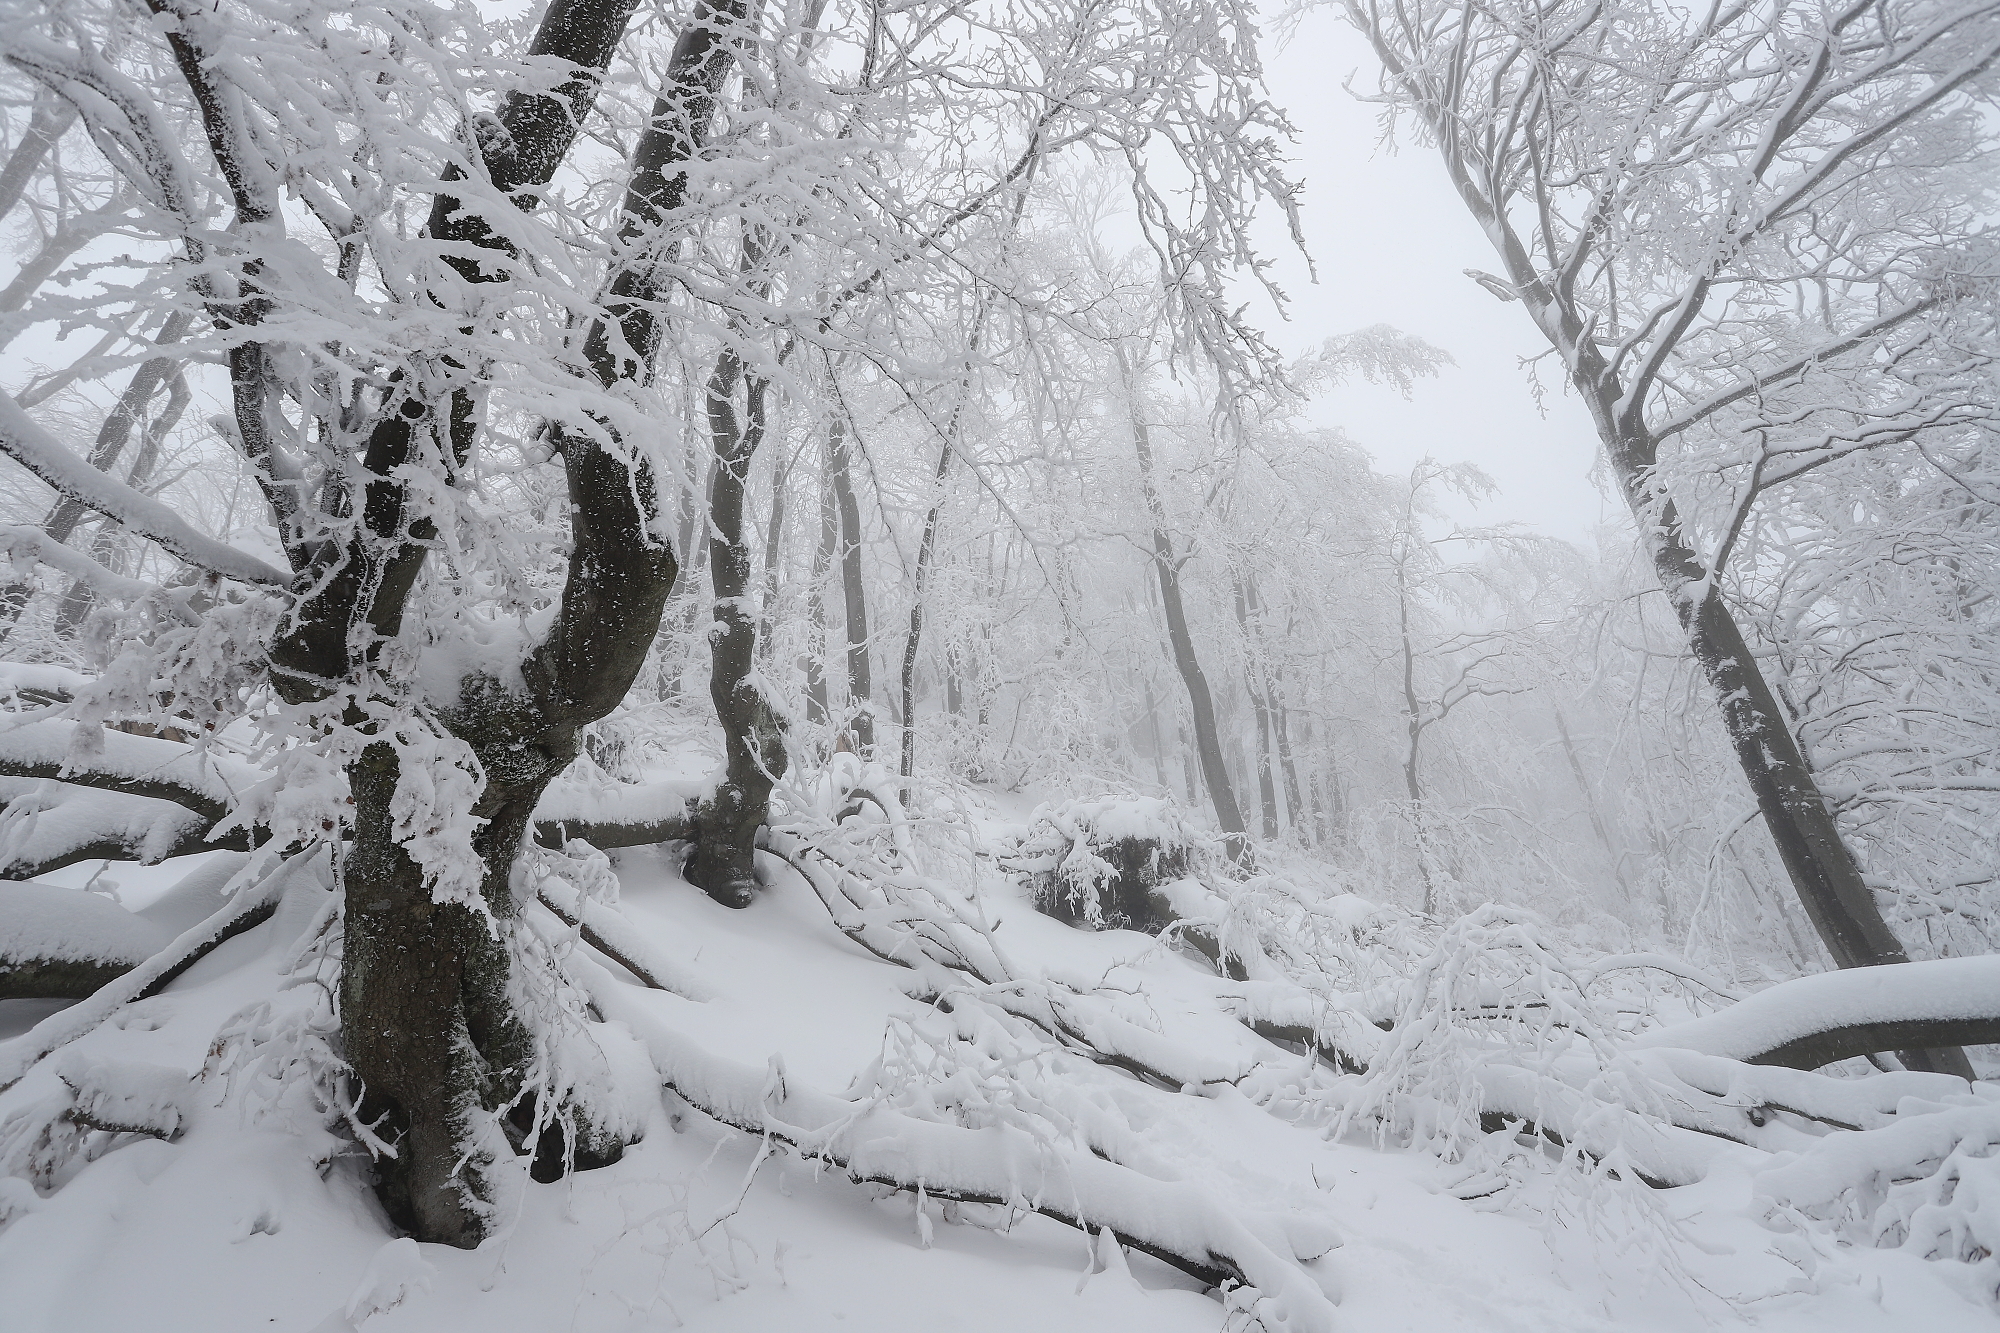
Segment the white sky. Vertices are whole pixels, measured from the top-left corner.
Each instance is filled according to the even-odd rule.
[[[1427,454],[1444,462],[1473,461],[1493,478],[1501,492],[1474,511],[1455,505],[1454,517],[1483,524],[1515,519],[1539,533],[1588,545],[1598,523],[1623,519],[1622,504],[1601,492],[1589,477],[1596,458],[1596,437],[1580,404],[1566,393],[1552,361],[1538,367],[1546,393],[1539,411],[1519,359],[1546,349],[1519,303],[1502,302],[1462,274],[1467,267],[1496,271],[1496,257],[1449,184],[1432,150],[1411,140],[1395,153],[1380,144],[1379,108],[1359,101],[1342,86],[1351,75],[1358,89],[1372,87],[1373,55],[1355,32],[1327,9],[1307,15],[1290,44],[1281,47],[1267,28],[1266,60],[1273,99],[1288,111],[1300,134],[1293,150],[1296,172],[1305,178],[1303,227],[1321,282],[1311,285],[1305,262],[1272,226],[1267,247],[1291,302],[1289,322],[1265,321],[1274,342],[1291,355],[1314,350],[1328,336],[1379,323],[1391,324],[1448,351],[1458,364],[1419,386],[1410,402],[1386,388],[1358,384],[1324,394],[1311,411],[1316,424],[1341,427],[1389,473],[1405,472]]]

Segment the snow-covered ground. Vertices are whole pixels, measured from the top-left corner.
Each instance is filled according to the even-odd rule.
[[[1090,1330],[1094,1333],[1204,1333],[1245,1320],[1178,1270],[1042,1217],[894,1195],[721,1126],[667,1092],[651,1109],[648,1134],[614,1166],[523,1190],[505,1235],[472,1253],[398,1239],[368,1190],[356,1152],[280,1093],[269,1103],[243,1089],[259,1077],[209,1049],[232,1016],[269,1002],[318,889],[302,889],[268,922],[218,948],[166,989],[73,1045],[66,1061],[137,1061],[207,1075],[182,1102],[189,1126],[175,1142],[132,1136],[42,1197],[16,1181],[0,1200],[15,1212],[0,1234],[0,1324],[10,1333],[214,1330],[531,1333],[643,1330]],[[1825,1231],[1772,1229],[1745,1164],[1727,1158],[1700,1183],[1666,1191],[1592,1175],[1586,1187],[1554,1168],[1498,1196],[1467,1198],[1466,1168],[1353,1131],[1341,1139],[1253,1100],[1262,1082],[1175,1093],[1072,1059],[1061,1073],[1080,1099],[1118,1111],[1132,1136],[1123,1160],[1149,1174],[1193,1183],[1234,1209],[1330,1223],[1344,1243],[1306,1269],[1337,1302],[1337,1328],[1368,1333],[1757,1328],[1776,1331],[1991,1330],[1996,1316],[1979,1267],[1841,1242]],[[802,878],[771,858],[767,891],[747,911],[727,911],[684,882],[662,849],[620,857],[621,909],[659,952],[703,979],[707,1001],[632,987],[631,1003],[709,1051],[836,1095],[869,1078],[889,1036],[936,1017],[904,992],[912,977],[845,938]],[[1280,1060],[1223,1007],[1224,980],[1144,934],[1078,932],[1032,912],[1017,892],[988,877],[985,909],[1015,970],[1129,991],[1128,1012],[1219,1059]],[[190,869],[191,859],[152,869],[113,867],[122,903],[140,909]],[[0,1119],[61,1090],[49,1061],[0,1098]],[[52,1011],[46,1002],[2,1001],[9,1036]],[[93,866],[51,878],[75,886]]]

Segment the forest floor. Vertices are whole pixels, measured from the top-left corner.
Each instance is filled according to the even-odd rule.
[[[1203,1333],[1244,1324],[1194,1280],[1140,1253],[1125,1255],[1053,1220],[893,1195],[719,1125],[669,1093],[652,1108],[649,1133],[615,1165],[525,1190],[501,1237],[472,1253],[398,1240],[365,1184],[362,1160],[318,1128],[216,1093],[176,1142],[136,1138],[95,1160],[0,1230],[0,1324],[11,1333],[90,1333],[271,1330],[275,1333],[562,1333],[687,1328],[711,1333],[1083,1329],[1098,1333]],[[1149,1173],[1195,1182],[1229,1205],[1330,1221],[1344,1243],[1307,1268],[1338,1301],[1338,1328],[1363,1333],[1761,1328],[1772,1333],[1992,1330],[1995,1314],[1966,1266],[1761,1226],[1748,1173],[1722,1168],[1699,1184],[1666,1191],[1552,1168],[1495,1196],[1463,1199],[1465,1168],[1355,1131],[1338,1140],[1231,1087],[1173,1093],[1076,1061],[1065,1076],[1129,1123]],[[705,1002],[644,990],[637,1001],[711,1051],[840,1094],[931,1010],[904,993],[910,975],[871,956],[839,932],[803,880],[772,858],[767,889],[747,911],[725,910],[685,883],[663,849],[635,849],[616,859],[622,911],[713,993]],[[1214,973],[1142,933],[1077,931],[1034,913],[1019,892],[992,875],[984,890],[995,937],[1019,970],[1117,985],[1181,1036],[1232,1053],[1255,1039],[1219,1005]],[[201,1070],[218,1028],[272,996],[302,920],[285,909],[79,1043],[91,1054]],[[188,859],[158,867],[110,866],[124,905],[137,909],[189,871]],[[55,1005],[0,1001],[0,1038],[25,1029]],[[94,863],[50,877],[68,886],[88,879]]]

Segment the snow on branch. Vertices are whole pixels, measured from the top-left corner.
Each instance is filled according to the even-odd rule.
[[[37,528],[16,525],[0,526],[0,555],[17,565],[45,565],[86,585],[99,597],[129,601],[138,601],[158,596],[164,591],[159,585],[117,574]],[[194,591],[188,588],[181,598],[160,597],[183,623],[195,623],[185,604],[185,595]]]
[[[51,778],[104,791],[173,802],[215,823],[225,819],[240,795],[263,776],[245,765],[225,762],[214,753],[169,740],[98,729],[64,719],[48,719],[0,731],[0,774],[18,777]]]
[[[164,504],[95,469],[37,425],[9,394],[0,393],[0,448],[46,484],[148,538],[187,563],[244,582],[282,587],[289,582],[289,576],[263,561],[199,532]]]
[[[670,992],[691,1000],[704,1001],[710,998],[707,989],[689,975],[686,968],[663,955],[659,948],[622,913],[564,884],[545,882],[538,886],[538,900],[565,925],[578,931],[583,941],[634,975],[652,989]]]
[[[2000,1042],[2000,954],[1848,969],[1783,982],[1716,1014],[1649,1032],[1633,1043],[1640,1048],[1679,1048],[1746,1062],[1808,1070],[1851,1057],[1885,1051]]]
[[[1331,1333],[1333,1305],[1317,1281],[1298,1266],[1331,1250],[1338,1241],[1325,1226],[1301,1217],[1243,1217],[1228,1211],[1192,1184],[1160,1181],[1086,1153],[1059,1150],[1010,1125],[970,1129],[917,1119],[875,1104],[849,1101],[790,1082],[776,1061],[767,1070],[715,1056],[663,1023],[600,968],[585,964],[579,975],[606,1016],[624,1022],[642,1037],[666,1085],[703,1113],[745,1132],[765,1135],[847,1171],[850,1178],[945,1200],[987,1203],[1048,1216],[1089,1233],[1109,1230],[1121,1241],[1215,1286],[1238,1280],[1258,1290],[1253,1313],[1271,1333]]]
[[[0,815],[0,879],[19,880],[35,878],[78,862],[96,859],[129,860],[152,866],[175,856],[220,848],[247,850],[248,837],[240,828],[208,840],[213,821],[179,803],[56,782],[43,783],[28,779],[13,779],[8,782],[31,789],[7,799]]]
[[[107,983],[86,1000],[49,1016],[26,1033],[0,1043],[0,1092],[12,1086],[43,1058],[98,1027],[124,1006],[156,994],[219,945],[270,919],[298,869],[321,854],[320,848],[310,848],[273,867],[256,857],[230,882],[235,890],[222,908],[186,930],[141,965]]]
[[[95,893],[36,884],[0,884],[0,998],[84,998],[150,958],[167,941],[163,929]]]
[[[665,782],[598,788],[560,779],[551,785],[535,810],[536,839],[549,847],[573,839],[581,839],[600,849],[646,845],[667,841],[688,840],[694,836],[694,808],[702,792],[694,785]]]

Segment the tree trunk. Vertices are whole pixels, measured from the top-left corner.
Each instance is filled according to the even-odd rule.
[[[902,661],[900,682],[902,719],[900,757],[900,775],[906,783],[913,777],[916,733],[915,675],[926,607],[926,597],[945,500],[945,486],[955,449],[959,413],[956,409],[941,445],[933,480],[934,498],[927,511],[916,563],[911,612]]]
[[[775,642],[774,621],[780,599],[783,555],[783,531],[787,512],[786,497],[790,469],[781,465],[773,474],[772,498],[764,549],[758,629],[758,659],[760,666],[768,666]],[[764,389],[760,386],[756,391],[761,399]]]
[[[1799,900],[1837,965],[1846,968],[1904,962],[1908,955],[1883,918],[1771,688],[1720,593],[1718,582],[1686,542],[1672,501],[1654,502],[1650,469],[1631,466],[1635,457],[1652,457],[1651,442],[1608,449],[1659,576],[1692,651],[1716,695],[1726,731]],[[1952,1048],[1898,1053],[1908,1068],[1973,1076],[1963,1050]]]
[[[1296,833],[1303,839],[1307,833],[1306,816],[1290,733],[1289,710],[1282,702],[1282,674],[1278,678],[1280,701],[1275,702],[1273,710],[1275,723],[1278,755],[1281,767],[1290,822]]]
[[[489,676],[469,678],[439,720],[474,749],[486,782],[473,808],[487,922],[467,904],[441,900],[397,837],[393,815],[400,761],[389,737],[371,744],[349,771],[355,836],[340,873],[346,904],[341,1018],[347,1059],[375,1114],[399,1137],[394,1156],[378,1159],[382,1196],[422,1240],[472,1247],[492,1232],[497,1166],[510,1147],[497,1111],[517,1098],[535,1044],[510,1006],[514,983],[561,985],[560,977],[511,978],[512,870],[541,791],[577,754],[579,729],[614,709],[645,661],[677,572],[647,451],[607,449],[597,434],[558,426],[552,433],[567,475],[573,543],[554,625],[521,666],[521,686],[511,691]],[[381,644],[394,640],[436,528],[396,474],[428,431],[463,461],[477,426],[463,377],[399,381],[368,441],[362,533],[313,561],[294,620],[271,646],[273,684],[290,703],[326,699],[344,682],[367,682]],[[654,257],[675,241],[663,228],[685,189],[685,164],[705,141],[720,84],[734,56],[727,35],[743,5],[702,0],[678,40],[648,127],[636,147],[617,237],[634,261],[607,280],[604,316],[591,323],[581,348],[588,373],[606,388],[647,379],[661,337]],[[634,7],[626,0],[554,0],[529,51],[577,71],[555,94],[512,94],[500,114],[511,151],[488,167],[495,184],[517,191],[545,184],[568,152]],[[477,212],[441,195],[427,230],[438,239],[506,250]],[[526,1107],[535,1125],[566,1117],[584,1154],[616,1154],[574,1109]],[[451,257],[469,282],[485,280],[476,259]]]
[[[829,468],[822,474],[819,541],[815,550],[807,601],[808,639],[804,663],[807,717],[813,725],[823,727],[829,723],[831,716],[826,673],[829,642],[826,602],[826,588],[838,542],[839,521]]]
[[[829,423],[829,460],[840,530],[840,556],[844,605],[848,691],[848,724],[854,732],[856,752],[865,759],[873,756],[875,744],[867,605],[863,573],[861,523],[853,482],[847,423],[844,415],[836,414]]]
[[[379,1191],[392,1219],[426,1241],[470,1248],[486,1236],[499,1189],[493,1172],[511,1153],[494,1120],[504,1086],[518,1078],[520,1037],[505,998],[506,958],[470,906],[435,901],[420,868],[394,839],[391,809],[399,775],[397,754],[389,744],[375,744],[348,772],[354,809],[353,838],[342,864],[345,904],[339,996],[344,1056],[362,1082],[361,1114],[396,1155],[377,1159]]]
[[[1139,413],[1137,399],[1121,348],[1120,365],[1126,372],[1127,397],[1131,405],[1135,448],[1145,500],[1152,519],[1153,565],[1158,581],[1171,649],[1188,695],[1201,773],[1224,837],[1226,852],[1232,861],[1243,862],[1247,851],[1246,829],[1219,738],[1213,698],[1197,656],[1183,606],[1177,559],[1164,505],[1157,487],[1149,430]]]
[[[1406,721],[1406,743],[1403,772],[1414,830],[1414,850],[1423,892],[1423,912],[1433,915],[1438,909],[1438,900],[1428,852],[1424,794],[1421,782],[1420,747],[1427,720],[1414,683],[1416,654],[1410,622],[1410,602],[1405,559],[1398,559],[1394,566],[1398,602],[1401,681]]]
[[[725,735],[726,769],[724,780],[696,813],[696,847],[683,868],[686,878],[725,906],[747,907],[755,894],[754,838],[767,819],[772,782],[785,771],[786,758],[780,721],[755,680],[756,627],[747,605],[751,576],[749,549],[743,534],[743,509],[749,468],[765,428],[765,380],[753,374],[745,377],[738,354],[726,350],[719,359],[707,389],[707,415],[716,456],[709,496],[709,562],[714,600],[710,694]],[[745,412],[739,417],[733,401],[739,381],[744,389]]]
[[[1235,611],[1244,642],[1246,657],[1245,682],[1253,706],[1253,720],[1257,735],[1255,752],[1263,836],[1272,842],[1278,838],[1280,825],[1275,784],[1272,745],[1273,720],[1259,642],[1251,617],[1254,588],[1240,575],[1234,582]]]
[[[1562,712],[1559,707],[1553,711],[1560,742],[1570,770],[1582,796],[1589,821],[1598,840],[1611,862],[1613,874],[1622,892],[1628,892],[1621,859],[1600,811],[1594,791],[1587,779],[1569,732]]]
[[[0,219],[4,219],[20,199],[41,161],[74,122],[77,115],[76,107],[66,98],[39,89],[29,124],[0,172]]]

